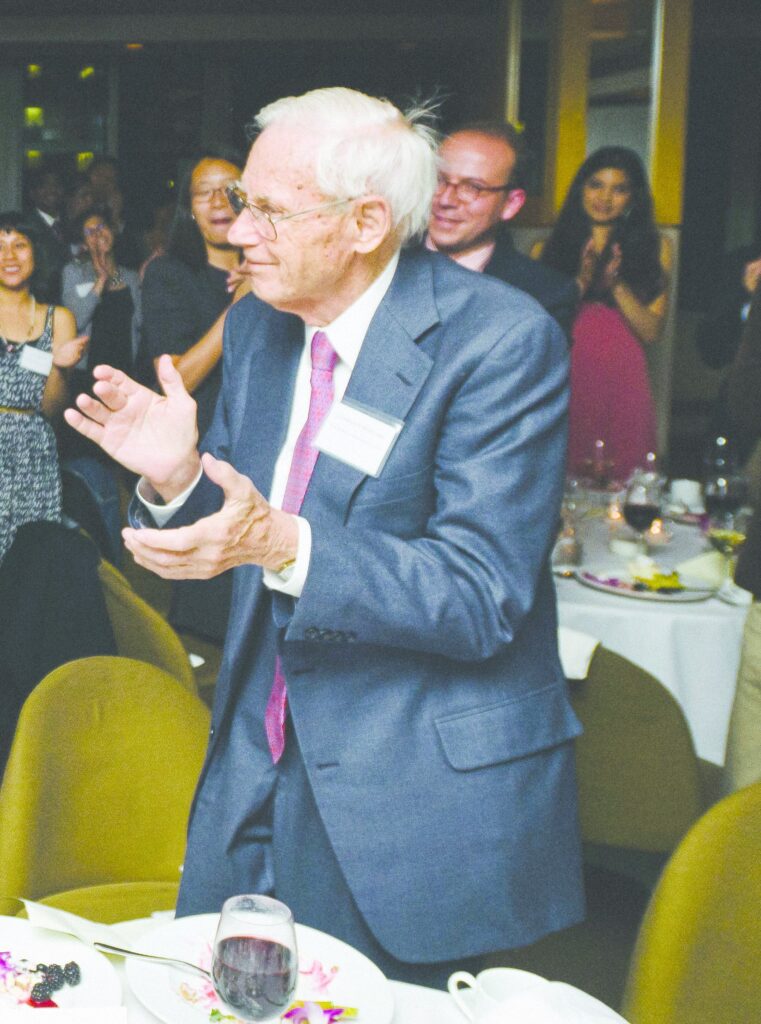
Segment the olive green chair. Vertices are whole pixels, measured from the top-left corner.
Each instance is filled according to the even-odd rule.
[[[630,1024],[756,1024],[761,1018],[761,782],[741,790],[716,804],[696,823],[673,854],[655,890],[640,931],[627,982],[622,1011]]]
[[[171,675],[145,662],[116,657],[94,657],[67,663],[50,673],[34,690],[23,705],[0,791],[0,896],[42,900],[94,919],[119,920],[174,906],[184,854],[187,820],[208,737],[209,711],[202,701]]]
[[[570,700],[584,730],[576,743],[576,760],[582,837],[586,843],[663,855],[664,861],[704,810],[706,804],[700,767],[687,721],[677,701],[655,677],[621,656],[601,646],[595,650],[586,679],[569,681]]]
[[[102,559],[99,564],[98,571],[115,640],[117,653],[121,656],[151,663],[175,676],[192,693],[197,693],[196,679],[185,648],[178,635],[163,616],[138,595],[127,580],[113,565]]]
[[[576,763],[581,835],[584,843],[584,877],[587,899],[587,917],[580,925],[550,935],[525,948],[491,955],[487,965],[516,967],[576,985],[614,1008],[620,1005],[634,943],[653,888],[668,857],[705,808],[699,764],[685,717],[677,702],[656,678],[621,656],[601,646],[595,650],[586,680],[569,680],[570,699],[584,730],[576,742]]]

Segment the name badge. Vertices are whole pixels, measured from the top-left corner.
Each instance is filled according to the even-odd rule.
[[[78,297],[83,298],[93,290],[95,282],[83,282],[75,285],[75,289]]]
[[[404,425],[403,421],[371,409],[350,400],[345,399],[334,404],[325,418],[314,441],[314,445],[318,450],[371,476],[378,477]]]
[[[25,343],[21,348],[19,359],[19,365],[25,369],[43,376],[48,376],[51,371],[53,363],[52,353],[38,349],[33,346]]]

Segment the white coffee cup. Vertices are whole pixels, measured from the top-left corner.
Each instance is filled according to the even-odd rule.
[[[538,986],[547,985],[546,979],[529,972],[512,968],[496,967],[483,970],[476,977],[465,971],[454,972],[448,979],[447,988],[458,1008],[468,1020],[477,1024],[493,1011],[501,1002],[521,991]]]
[[[669,494],[671,503],[675,505],[682,505],[690,512],[696,511],[702,509],[703,505],[702,490],[699,481],[688,479],[675,479],[671,482]]]

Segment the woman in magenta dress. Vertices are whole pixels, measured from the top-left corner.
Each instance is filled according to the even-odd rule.
[[[656,446],[656,419],[644,347],[658,340],[667,311],[667,287],[671,253],[666,240],[661,241],[653,221],[652,201],[642,162],[634,152],[621,146],[601,147],[584,162],[571,185],[555,227],[542,252],[542,261],[576,277],[582,300],[572,329],[571,386],[568,469],[583,474],[589,467],[597,441],[602,440],[615,477],[624,481]]]

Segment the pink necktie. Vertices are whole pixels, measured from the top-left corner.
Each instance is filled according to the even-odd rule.
[[[314,334],[311,344],[311,393],[307,420],[296,442],[282,505],[284,511],[295,514],[299,513],[319,452],[313,445],[313,441],[333,401],[333,371],[338,357],[324,332],[318,331]],[[277,654],[272,688],[265,712],[265,729],[273,761],[277,763],[281,757],[285,746],[285,723],[287,696],[285,679],[280,658]]]

